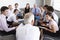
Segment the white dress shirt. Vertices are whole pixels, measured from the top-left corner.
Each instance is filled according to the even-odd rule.
[[[33,14],[39,13],[41,13],[41,11],[39,7],[35,7],[37,8],[33,8],[32,11]],[[36,13],[35,12],[36,10]]]
[[[13,10],[18,9],[20,13],[21,11],[19,7],[17,8],[13,8]]]
[[[8,17],[13,14],[13,10],[8,10],[8,12],[7,17]]]
[[[57,24],[54,20],[53,20],[49,22],[49,27],[50,29],[53,24],[55,26],[53,27],[55,31],[59,31],[59,28]]]
[[[54,19],[58,25],[58,17],[56,13],[54,11],[52,14],[54,18]]]
[[[14,13],[8,17],[7,20],[8,21],[13,22],[11,21],[15,22],[19,22],[16,20],[16,15]]]
[[[16,39],[19,40],[39,40],[40,36],[40,32],[38,27],[32,26],[31,24],[27,24],[25,25],[21,24],[16,30]]]
[[[9,32],[10,31],[15,29],[15,27],[9,28],[8,27],[6,20],[6,16],[3,14],[1,14],[0,17],[0,30],[3,31]]]

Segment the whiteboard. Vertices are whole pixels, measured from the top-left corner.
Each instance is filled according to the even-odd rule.
[[[60,0],[54,0],[53,6],[54,8],[55,9],[60,11]]]
[[[17,3],[18,3],[20,8],[24,8],[27,2],[28,3],[29,3],[32,8],[34,3],[35,5],[36,1],[34,0],[0,0],[0,9],[3,5],[4,6],[12,5],[14,8],[14,4]]]

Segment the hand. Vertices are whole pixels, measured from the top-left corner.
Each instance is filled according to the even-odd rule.
[[[45,24],[41,24],[43,26],[47,26]]]
[[[16,26],[16,30],[18,27],[19,26]]]
[[[47,28],[43,28],[48,31],[50,29]]]
[[[42,6],[41,9],[43,11],[45,11]]]
[[[11,25],[16,26],[20,25],[19,24],[15,22]]]

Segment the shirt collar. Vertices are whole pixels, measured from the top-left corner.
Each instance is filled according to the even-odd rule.
[[[31,24],[25,24],[26,27],[26,25],[33,26]]]
[[[2,16],[6,18],[7,17],[3,14],[1,14]]]

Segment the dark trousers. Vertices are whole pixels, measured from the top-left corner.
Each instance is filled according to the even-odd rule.
[[[13,30],[8,32],[2,31],[0,31],[0,35],[2,36],[14,34],[15,35],[16,34],[16,30]]]
[[[45,32],[43,33],[51,36],[54,37],[59,37],[60,35],[59,36],[60,33],[58,31],[55,33],[50,32],[46,30],[42,31]]]

